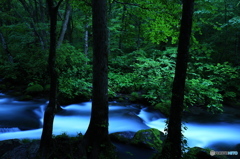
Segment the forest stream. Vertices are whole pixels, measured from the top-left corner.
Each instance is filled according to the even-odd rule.
[[[185,125],[188,129],[184,131],[184,135],[187,139],[189,148],[196,146],[204,148],[207,147],[216,151],[236,151],[236,145],[240,143],[240,138],[239,134],[240,130],[240,120],[239,116],[230,112],[238,112],[240,111],[233,108],[228,108],[225,113],[218,115],[190,115],[184,116]],[[47,104],[46,100],[22,101],[17,101],[12,97],[7,96],[3,94],[0,94],[0,140],[13,139],[13,138],[24,139],[28,138],[31,139],[40,139],[42,128],[44,110]],[[121,105],[115,102],[111,102],[109,105],[109,133],[128,131],[133,131],[135,132],[142,129],[156,128],[163,132],[165,127],[165,122],[166,118],[159,112],[150,110],[146,107],[132,104],[130,105]],[[90,119],[91,102],[84,102],[86,103],[74,104],[64,106],[62,111],[56,114],[54,121],[54,135],[58,135],[65,133],[70,136],[75,136],[80,132],[84,134],[88,126]],[[127,147],[117,143],[117,148],[121,151],[129,151],[132,153],[138,153],[139,156],[143,157],[143,155],[148,156],[153,152],[144,151],[138,152],[132,146]]]

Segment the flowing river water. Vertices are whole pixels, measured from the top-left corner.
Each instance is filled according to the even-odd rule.
[[[207,116],[202,115],[190,116],[185,117],[187,130],[184,131],[184,135],[187,139],[189,148],[196,146],[204,148],[207,147],[214,150],[223,151],[236,150],[236,145],[240,143],[240,120],[239,116],[233,113],[227,114]],[[44,110],[47,104],[47,102],[43,100],[27,101],[17,101],[12,97],[7,96],[3,94],[0,94],[0,140],[13,139],[13,138],[24,139],[28,138],[31,139],[40,139],[42,128]],[[159,112],[150,110],[146,107],[142,107],[134,105],[121,105],[113,102],[109,104],[109,133],[127,131],[131,131],[135,132],[142,129],[156,128],[163,132],[164,131],[166,118]],[[79,132],[84,134],[88,126],[90,120],[91,102],[84,102],[86,103],[74,104],[62,107],[64,109],[55,115],[54,123],[53,134],[57,135],[65,133],[71,136],[76,136]],[[235,112],[240,111],[236,109]]]

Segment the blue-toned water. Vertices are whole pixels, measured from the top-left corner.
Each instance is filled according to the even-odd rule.
[[[41,135],[43,119],[43,115],[47,102],[42,100],[31,101],[25,102],[17,101],[13,98],[0,93],[0,140],[17,138],[21,139],[26,138],[35,139],[39,139]],[[215,119],[214,116],[210,117],[202,116],[188,118],[188,123],[184,124],[189,128],[183,133],[188,140],[188,145],[191,147],[197,146],[202,147],[208,147],[215,150],[234,150],[236,145],[240,143],[240,119],[236,117],[233,119],[228,116],[219,116],[223,120],[210,120]],[[133,105],[127,105],[123,106],[116,103],[110,103],[109,108],[109,133],[125,131],[133,131],[135,132],[142,129],[152,128],[156,128],[164,132],[166,118],[161,113],[144,108],[140,108]],[[62,111],[55,115],[54,124],[54,129],[53,133],[56,135],[66,133],[69,135],[74,136],[81,132],[84,134],[88,126],[90,120],[91,102],[84,102],[86,103],[75,104],[64,106]],[[203,117],[205,122],[202,121]]]

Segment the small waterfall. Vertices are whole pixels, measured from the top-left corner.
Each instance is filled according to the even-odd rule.
[[[138,117],[139,117],[146,123],[160,119],[167,119],[163,116],[165,115],[163,115],[159,112],[147,109],[149,108],[147,107],[144,108],[143,107],[138,115]]]
[[[33,111],[37,116],[39,119],[41,123],[41,124],[40,128],[43,124],[44,112],[46,108],[48,102],[47,102],[44,104],[39,106],[39,108],[33,110]]]

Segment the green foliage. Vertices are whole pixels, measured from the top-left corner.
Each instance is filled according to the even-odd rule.
[[[110,80],[110,88],[115,91],[118,92],[130,93],[135,92],[141,92],[142,96],[148,100],[153,104],[155,104],[167,100],[169,100],[170,96],[169,92],[171,88],[171,84],[173,79],[175,63],[176,49],[170,48],[168,50],[163,52],[161,51],[155,50],[150,54],[142,50],[136,51],[129,55],[125,55],[123,58],[127,56],[135,55],[134,62],[130,62],[126,61],[124,65],[129,66],[128,73],[123,73],[121,74],[110,72],[109,76]]]
[[[167,115],[169,114],[171,94],[171,88],[174,75],[176,52],[176,48],[167,48],[166,51],[153,50],[146,52],[142,50],[132,52],[132,53],[115,57],[118,59],[110,63],[110,68],[111,72],[109,74],[109,90],[113,93],[118,93],[118,92],[131,94],[133,100],[138,98],[136,92],[140,92],[141,96],[148,100],[153,105]],[[223,101],[228,100],[234,100],[240,95],[236,93],[239,88],[239,69],[230,65],[228,62],[216,64],[210,61],[210,56],[212,52],[207,46],[202,45],[196,50],[191,51],[192,56],[191,57],[188,70],[188,76],[186,81],[185,96],[185,105],[186,111],[188,106],[206,106],[210,112],[221,112]],[[134,59],[129,57],[135,55]]]
[[[208,106],[206,107],[212,110],[210,111],[221,111],[223,98],[218,89],[213,86],[213,82],[209,80],[205,79],[190,79],[192,80],[187,80],[186,85],[185,104],[186,102],[187,106],[197,106],[195,105],[202,106]]]
[[[109,96],[114,97],[118,93],[132,94],[130,100],[135,101],[143,98],[149,102],[154,106],[167,114],[168,110],[175,68],[176,48],[177,43],[182,5],[176,1],[163,1],[151,0],[147,1],[129,0],[128,2],[122,1],[109,1],[109,38],[111,51],[109,55]],[[185,99],[185,106],[207,106],[210,111],[216,110],[220,110],[223,102],[228,103],[236,103],[240,95],[239,63],[240,59],[238,55],[239,49],[239,1],[235,0],[231,1],[203,1],[197,0],[194,16],[194,27],[192,37],[191,53],[186,84]],[[20,2],[16,0],[9,1],[3,0],[0,4],[0,17],[2,21],[0,28],[0,32],[3,36],[6,42],[9,52],[13,58],[13,63],[9,62],[7,54],[3,47],[0,47],[0,78],[9,83],[0,85],[2,89],[14,89],[16,85],[23,85],[27,92],[43,90],[42,89],[28,85],[29,83],[41,85],[46,92],[49,91],[49,77],[47,69],[48,65],[48,46],[49,40],[48,30],[49,24],[46,17],[40,17],[40,15],[47,15],[47,13],[39,14],[40,13],[36,8],[41,8],[37,2],[34,6],[29,0],[29,7],[36,16],[32,17],[31,13],[25,10]],[[72,12],[70,21],[63,44],[57,51],[57,61],[56,65],[59,76],[59,96],[68,99],[80,98],[91,99],[91,93],[92,82],[91,67],[92,36],[91,27],[91,8],[90,1],[78,1],[74,0],[69,2],[72,7]],[[84,46],[84,35],[87,28],[88,34],[88,54],[83,54]],[[59,7],[61,16],[64,12],[64,4]],[[61,31],[61,24],[60,19],[57,26],[57,31]]]
[[[57,63],[57,67],[59,74],[59,90],[62,95],[68,98],[73,98],[80,95],[87,97],[90,99],[91,87],[92,86],[91,81],[90,65],[87,64],[88,62],[89,61],[81,51],[72,46],[68,44],[63,44],[59,50],[58,51]]]

